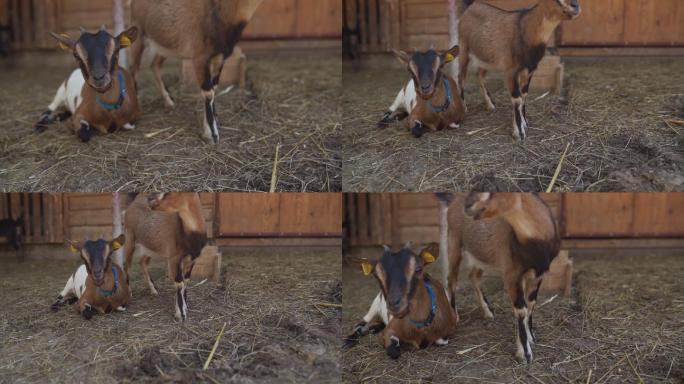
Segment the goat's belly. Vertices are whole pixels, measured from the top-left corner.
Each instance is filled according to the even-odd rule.
[[[476,56],[474,54],[470,54],[469,57],[471,65],[475,68],[481,68],[489,71],[493,71],[500,70],[499,66],[496,65],[496,63],[490,63],[480,59]]]
[[[135,243],[134,256],[137,257],[141,257],[145,255],[150,256],[156,258],[165,258],[165,256],[161,254],[160,253],[150,249],[139,243]]]
[[[499,273],[498,269],[493,265],[487,264],[480,260],[475,257],[471,252],[467,250],[463,250],[463,255],[465,259],[469,269],[476,268],[480,269],[488,273],[496,274]]]
[[[152,52],[164,57],[179,58],[184,58],[188,59],[193,57],[190,55],[183,55],[183,53],[175,50],[166,48],[153,40],[149,37],[146,38],[149,43],[149,47],[151,48]]]
[[[74,113],[83,101],[82,92],[83,88],[85,85],[85,80],[82,73],[81,69],[75,69],[70,75],[66,81],[65,104],[70,112]]]

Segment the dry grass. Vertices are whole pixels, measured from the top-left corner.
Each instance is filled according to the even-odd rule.
[[[339,91],[341,86],[341,65],[336,51],[318,52],[300,51],[286,54],[250,55],[248,59],[248,94],[235,91],[217,98],[221,138],[219,145],[204,143],[200,137],[203,105],[195,89],[182,89],[179,84],[179,65],[171,61],[165,67],[165,79],[178,103],[174,110],[166,110],[152,79],[151,71],[146,69],[141,73],[140,92],[143,114],[134,131],[95,136],[88,145],[81,143],[63,122],[39,135],[32,133],[32,126],[51,100],[58,86],[68,73],[72,64],[68,56],[38,56],[19,65],[0,61],[0,130],[4,133],[0,138],[0,187],[6,191],[137,191],[158,190],[219,191],[269,191],[276,147],[281,144],[277,177],[277,191],[337,191],[341,190],[340,119]],[[59,62],[47,68],[38,67],[37,63],[52,62]]]
[[[152,274],[161,285],[160,297],[152,297],[142,279],[139,264],[134,266],[131,277],[133,300],[127,312],[96,316],[90,321],[84,320],[70,307],[53,314],[49,307],[77,265],[75,261],[33,261],[17,264],[14,259],[3,259],[0,271],[1,307],[0,334],[0,383],[51,382],[82,382],[97,383],[120,382],[245,382],[339,382],[339,339],[341,290],[339,276],[339,252],[332,250],[297,251],[284,249],[248,250],[224,249],[224,282],[219,285],[209,282],[197,286],[195,280],[188,291],[189,319],[182,325],[173,319],[173,286],[163,277],[164,263],[153,263]],[[208,370],[202,368],[224,323],[226,327]]]
[[[365,56],[362,71],[354,72],[349,64],[343,67],[344,160],[343,173],[345,191],[415,191],[470,190],[542,191],[548,187],[562,153],[569,143],[569,149],[555,186],[555,191],[592,191],[637,190],[643,191],[684,190],[684,74],[680,69],[684,64],[683,58],[626,58],[579,60],[566,60],[566,89],[563,96],[531,94],[528,100],[528,115],[531,126],[525,144],[516,144],[510,136],[511,114],[510,99],[505,92],[500,77],[493,74],[488,83],[498,108],[494,113],[487,110],[472,73],[465,88],[469,111],[461,128],[427,134],[418,140],[411,136],[404,123],[395,124],[384,130],[377,130],[376,125],[408,78],[408,72],[390,56]]]
[[[684,271],[684,262],[680,253],[673,256],[655,255],[648,251],[640,251],[638,255],[625,256],[625,252],[608,252],[592,256],[576,256],[575,263],[574,289],[571,297],[558,297],[547,304],[541,305],[553,296],[541,294],[533,321],[540,340],[533,350],[535,359],[529,367],[514,360],[514,324],[510,303],[503,293],[500,278],[485,276],[483,288],[493,306],[494,320],[485,320],[475,302],[470,284],[465,273],[461,278],[461,291],[457,303],[461,320],[457,332],[444,347],[429,347],[423,350],[404,350],[397,362],[389,358],[375,336],[365,337],[355,346],[343,352],[343,381],[370,383],[565,383],[681,383],[684,378],[684,326],[684,285],[680,284]],[[343,328],[348,333],[365,313],[378,289],[376,281],[348,268],[343,268]],[[440,276],[435,267],[428,268],[433,276]]]

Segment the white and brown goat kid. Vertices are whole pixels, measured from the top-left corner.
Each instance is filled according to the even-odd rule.
[[[215,92],[225,60],[230,57],[241,36],[244,29],[263,0],[185,0],[160,2],[156,0],[133,0],[131,7],[133,24],[139,27],[143,38],[134,44],[131,54],[132,62],[131,70],[135,78],[140,65],[144,48],[144,39],[148,40],[155,53],[152,65],[156,83],[167,107],[173,107],[175,103],[162,79],[160,70],[167,57],[177,57],[193,61],[197,83],[200,87],[204,101],[203,138],[218,143],[219,136],[219,125],[216,114],[215,101]]]
[[[481,91],[489,109],[495,109],[495,105],[486,86],[485,78],[488,71],[495,70],[503,73],[506,87],[511,97],[513,108],[513,137],[522,141],[526,138],[528,125],[526,117],[526,99],[533,74],[545,54],[547,42],[556,28],[562,21],[572,19],[580,15],[580,7],[577,0],[539,0],[538,4],[530,8],[514,11],[503,10],[482,1],[459,0],[459,43],[460,49],[458,82],[461,87],[461,98],[465,101],[463,92],[469,64],[472,62],[477,69]]]
[[[403,63],[407,65],[412,78],[399,93],[394,102],[378,124],[378,128],[383,128],[395,120],[403,120],[407,115],[409,118],[409,129],[416,138],[421,137],[425,129],[432,131],[458,127],[464,118],[465,110],[463,102],[459,96],[459,87],[454,80],[443,72],[444,66],[454,60],[459,55],[459,47],[455,46],[443,53],[439,53],[432,49],[424,52],[416,52],[411,55],[402,51],[394,51],[395,56]]]
[[[424,348],[433,344],[442,345],[447,344],[448,337],[454,333],[458,320],[458,315],[450,305],[442,285],[439,281],[434,280],[422,269],[435,260],[434,252],[436,244],[423,248],[416,253],[411,249],[411,244],[407,243],[400,251],[393,252],[386,245],[381,260],[373,261],[362,259],[350,259],[352,263],[358,264],[366,275],[373,274],[379,283],[381,291],[375,298],[369,311],[346,339],[345,346],[349,347],[358,341],[361,336],[382,330],[382,342],[389,356],[396,359],[400,356],[401,342],[417,348]]]
[[[77,311],[83,315],[85,319],[90,320],[95,313],[108,313],[113,310],[124,311],[131,297],[127,276],[120,267],[111,258],[112,253],[121,247],[126,240],[123,234],[109,242],[102,239],[91,241],[86,241],[82,244],[75,242],[71,242],[71,251],[79,254],[84,263],[72,274],[55,302],[51,307],[53,311],[57,311],[61,306],[78,301]]]
[[[83,30],[78,40],[74,40],[65,35],[58,35],[51,33],[62,49],[72,51],[81,69],[75,69],[59,88],[53,100],[34,127],[36,132],[41,133],[53,122],[64,120],[71,117],[71,127],[83,142],[89,142],[93,128],[104,134],[123,128],[127,130],[134,129],[134,123],[140,116],[141,110],[132,76],[118,64],[119,51],[131,45],[136,39],[138,33],[135,26],[114,37],[102,26],[101,30],[95,33],[89,33]]]
[[[532,358],[531,344],[536,340],[532,328],[532,315],[543,276],[548,270],[551,262],[559,252],[560,240],[555,222],[548,207],[537,195],[528,193],[472,193],[466,197],[441,194],[436,196],[442,201],[440,214],[448,216],[448,228],[441,230],[441,243],[448,243],[448,258],[443,258],[443,268],[447,273],[449,298],[454,308],[458,275],[461,262],[465,258],[470,270],[469,276],[478,302],[486,318],[493,318],[489,304],[480,287],[481,277],[486,270],[502,276],[504,286],[512,305],[516,323],[516,358],[530,362]]]
[[[162,208],[171,212],[160,211],[153,208],[163,203],[166,197],[160,201],[155,197],[150,197],[140,193],[126,210],[124,221],[125,232],[127,240],[124,251],[125,257],[125,269],[127,274],[135,254],[140,256],[143,273],[152,294],[158,295],[158,291],[148,271],[148,266],[152,256],[158,256],[167,260],[169,275],[174,280],[176,291],[174,298],[175,317],[184,321],[187,317],[187,282],[190,278],[195,259],[199,256],[207,240],[203,222],[199,197],[196,193],[190,194],[176,194],[176,201]],[[201,227],[196,224],[199,220],[202,220]],[[195,217],[200,214],[200,218]]]

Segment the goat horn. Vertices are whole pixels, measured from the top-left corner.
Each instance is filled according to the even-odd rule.
[[[106,25],[104,24],[102,24],[100,30],[105,31],[106,29]]]
[[[391,252],[391,250],[389,246],[385,244],[382,244],[382,246],[385,252]]]
[[[86,33],[86,29],[85,28],[81,26],[82,27],[79,27],[81,33]]]
[[[412,240],[411,242],[410,240],[406,242],[404,246],[405,249],[411,249],[412,247]]]

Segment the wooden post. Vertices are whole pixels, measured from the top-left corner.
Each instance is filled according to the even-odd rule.
[[[121,202],[120,197],[118,192],[112,192],[112,215],[113,219],[112,232],[112,238],[118,237],[122,232],[122,219]],[[119,266],[124,267],[123,258],[123,248],[121,248],[113,253],[113,259]]]
[[[449,49],[454,46],[458,44],[459,39],[458,30],[457,3],[456,5],[457,0],[448,0],[448,7],[449,29]],[[458,76],[459,69],[458,64],[458,60],[453,60],[448,66],[448,72],[450,72],[451,76],[456,79]]]
[[[113,0],[113,18],[114,34],[115,36],[122,32],[123,32],[125,24],[124,23],[124,9],[123,0]],[[125,49],[120,51],[119,58],[119,63],[122,67],[127,68],[128,66],[127,56],[127,52]]]

